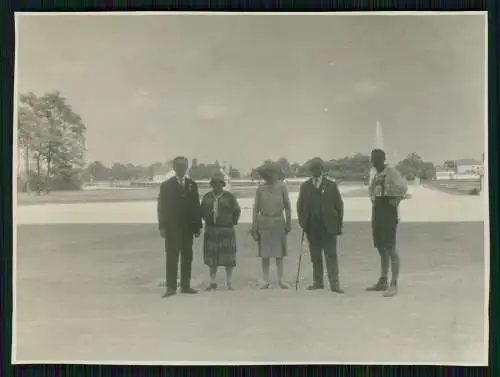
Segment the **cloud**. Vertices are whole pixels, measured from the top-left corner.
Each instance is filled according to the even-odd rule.
[[[132,97],[131,102],[131,106],[136,108],[141,107],[145,107],[153,104],[152,99],[149,92],[147,90],[140,88],[142,89],[137,90]]]
[[[82,73],[84,70],[84,66],[81,64],[77,62],[57,62],[53,63],[49,63],[45,68],[45,71],[50,73],[67,74],[71,74]]]
[[[340,93],[336,94],[333,98],[333,104],[338,105],[336,106],[344,105],[353,100],[354,100],[356,95],[373,95],[379,91],[379,86],[372,82],[367,80],[363,80],[354,84],[350,90]]]
[[[377,93],[379,89],[377,85],[367,80],[357,82],[354,86],[353,90],[355,93],[364,94],[372,94]]]
[[[196,113],[200,118],[205,119],[215,119],[227,116],[228,112],[227,107],[211,104],[199,104],[196,109]]]

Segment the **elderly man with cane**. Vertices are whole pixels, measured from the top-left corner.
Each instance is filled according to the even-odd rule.
[[[311,259],[313,266],[313,283],[307,290],[324,289],[323,256],[324,251],[327,271],[331,291],[340,294],[345,293],[340,287],[337,248],[337,236],[342,235],[344,205],[340,192],[336,183],[323,175],[324,164],[320,158],[315,158],[311,161],[310,170],[312,177],[301,185],[297,206],[297,211],[299,223],[308,239]]]

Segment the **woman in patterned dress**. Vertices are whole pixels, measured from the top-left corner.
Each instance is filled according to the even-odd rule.
[[[215,173],[210,182],[212,190],[203,196],[201,205],[202,217],[205,222],[204,241],[204,262],[209,268],[210,277],[211,281],[207,289],[209,291],[214,291],[218,288],[215,282],[218,267],[223,266],[226,270],[226,283],[229,290],[233,289],[231,282],[233,268],[236,266],[236,240],[234,226],[237,225],[241,212],[239,205],[235,196],[231,193],[224,190],[225,180],[222,173]]]
[[[275,165],[263,165],[257,171],[264,180],[264,184],[258,187],[255,195],[253,211],[253,220],[251,234],[254,239],[258,244],[258,248],[259,256],[262,260],[262,265],[264,285],[260,288],[265,289],[270,288],[269,272],[270,270],[270,258],[275,258],[276,262],[278,279],[278,285],[283,289],[287,289],[288,285],[283,280],[283,259],[287,254],[286,236],[291,231],[291,207],[288,193],[285,183],[278,179],[280,170]]]

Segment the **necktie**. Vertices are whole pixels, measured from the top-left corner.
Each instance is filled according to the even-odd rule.
[[[214,198],[213,209],[213,218],[214,224],[216,224],[219,211],[218,202],[221,197],[222,197],[223,193],[221,193],[217,195],[214,192],[213,194]]]

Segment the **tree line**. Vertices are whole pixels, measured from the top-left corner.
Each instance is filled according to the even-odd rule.
[[[165,174],[172,169],[172,160],[164,163],[156,162],[147,166],[140,165],[116,163],[109,167],[97,160],[88,165],[84,175],[88,181],[127,181],[131,180],[150,181],[156,174]],[[371,167],[370,156],[363,154],[355,154],[348,157],[326,161],[325,166],[326,172],[329,176],[338,180],[351,181],[363,181],[368,179]],[[197,158],[193,158],[190,165],[189,176],[196,180],[209,179],[213,173],[227,168],[229,177],[233,179],[244,178],[258,180],[259,176],[255,167],[249,173],[245,174],[233,166],[226,167],[218,161],[211,163],[199,162]],[[416,153],[412,153],[395,166],[406,179],[411,181],[418,177],[423,180],[435,178],[436,170],[434,164],[425,160]],[[290,163],[288,159],[283,157],[277,160],[265,160],[262,164],[276,164],[280,169],[282,178],[308,177],[309,173],[308,168],[310,160],[300,163]]]
[[[325,161],[325,173],[329,176],[340,181],[365,181],[369,179],[371,167],[370,155],[358,153],[351,156]],[[396,167],[406,179],[411,181],[417,178],[425,180],[435,178],[436,174],[436,169],[433,163],[425,160],[416,153],[412,153],[396,164]],[[282,178],[307,177],[309,174],[308,167],[311,161],[311,159],[301,164],[297,163],[291,163],[285,158],[281,158],[275,161],[269,160],[264,161],[264,164],[275,164],[280,167]],[[258,179],[258,174],[255,167],[250,174],[251,179]]]

